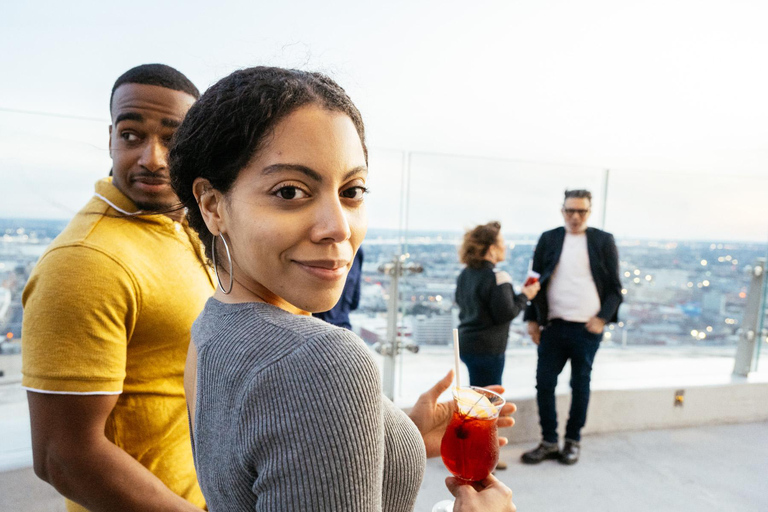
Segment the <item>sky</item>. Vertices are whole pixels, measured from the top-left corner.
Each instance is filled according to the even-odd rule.
[[[768,2],[726,0],[564,0],[456,2],[389,1],[267,2],[134,2],[122,4],[74,0],[5,3],[0,20],[0,217],[70,218],[89,197],[95,181],[109,172],[107,138],[109,93],[115,79],[128,68],[145,62],[164,62],[186,73],[202,90],[235,69],[258,64],[324,71],[341,84],[357,104],[365,119],[371,155],[370,227],[459,230],[494,218],[503,221],[505,232],[536,233],[560,223],[559,207],[564,187],[588,187],[595,193],[593,223],[624,237],[767,240],[768,230],[768,142]],[[407,211],[401,203],[403,183],[407,183]]]

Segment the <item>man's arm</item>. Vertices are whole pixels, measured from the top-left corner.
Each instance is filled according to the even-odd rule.
[[[152,511],[199,511],[201,510],[172,492],[153,474],[124,451],[108,440],[104,434],[106,421],[117,401],[119,395],[78,395],[48,394],[28,391],[28,399],[32,431],[32,441],[34,469],[37,476],[49,483],[62,495],[84,506],[93,512]]]
[[[622,286],[619,275],[619,260],[617,247],[613,235],[607,234],[603,256],[605,260],[605,266],[608,272],[606,287],[605,299],[601,305],[601,309],[597,316],[606,323],[610,322],[616,313],[623,298],[621,290]]]

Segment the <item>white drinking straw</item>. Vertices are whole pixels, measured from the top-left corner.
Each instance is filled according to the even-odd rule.
[[[455,360],[455,378],[456,388],[459,389],[460,387],[460,367],[459,360],[460,362],[459,349],[459,336],[458,329],[453,329],[454,354]]]

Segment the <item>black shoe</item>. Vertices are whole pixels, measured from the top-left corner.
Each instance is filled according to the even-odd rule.
[[[566,465],[572,465],[578,462],[580,453],[580,444],[576,442],[572,441],[566,441],[562,450],[559,454],[559,462]]]
[[[556,459],[560,456],[557,444],[551,444],[542,442],[538,447],[530,451],[524,453],[521,458],[522,462],[528,464],[537,464],[548,459]]]

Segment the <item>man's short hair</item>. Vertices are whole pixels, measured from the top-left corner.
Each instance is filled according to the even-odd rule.
[[[566,190],[564,194],[564,201],[570,198],[583,198],[588,199],[591,205],[592,200],[592,196],[591,192],[585,189],[577,189],[573,190]]]
[[[115,82],[111,92],[110,101],[110,113],[112,110],[113,98],[116,90],[120,85],[134,83],[132,84],[154,85],[186,93],[192,96],[196,99],[199,99],[200,94],[197,88],[184,74],[172,67],[162,64],[145,64],[134,67],[122,74]]]

